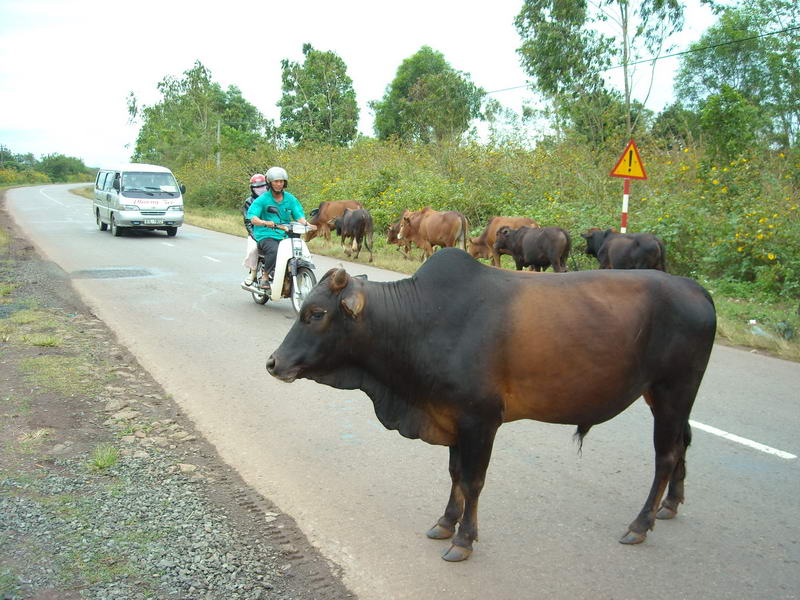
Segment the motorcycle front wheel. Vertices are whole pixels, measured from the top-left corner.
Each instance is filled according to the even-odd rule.
[[[311,290],[317,283],[316,278],[312,270],[306,267],[299,267],[297,270],[297,275],[294,282],[291,296],[292,304],[295,311],[298,315],[305,299]]]

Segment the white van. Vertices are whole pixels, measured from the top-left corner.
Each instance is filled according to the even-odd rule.
[[[113,167],[103,168],[98,171],[95,182],[93,210],[98,227],[102,232],[109,228],[113,236],[119,236],[128,228],[166,231],[168,236],[175,236],[184,219],[183,195],[186,186],[178,184],[172,172],[167,167],[136,163],[131,163]]]

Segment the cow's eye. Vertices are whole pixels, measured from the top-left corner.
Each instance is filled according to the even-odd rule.
[[[313,321],[317,321],[323,318],[327,311],[321,309],[317,309],[312,311],[309,316],[309,319]]]

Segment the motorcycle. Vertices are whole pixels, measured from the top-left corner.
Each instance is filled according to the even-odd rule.
[[[311,290],[317,283],[311,254],[305,242],[301,236],[311,230],[309,226],[293,221],[287,225],[287,237],[279,242],[274,274],[269,295],[266,289],[261,288],[258,282],[266,279],[268,274],[264,269],[263,254],[259,251],[258,262],[256,271],[257,277],[253,284],[249,286],[243,283],[242,288],[251,293],[254,301],[258,304],[264,304],[269,300],[277,301],[282,298],[290,298],[295,312],[299,313],[303,302]]]

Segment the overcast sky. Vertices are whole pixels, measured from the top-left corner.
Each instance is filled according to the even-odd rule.
[[[401,62],[426,44],[443,53],[447,61],[456,69],[470,74],[474,83],[488,91],[524,86],[527,80],[515,52],[521,42],[512,22],[522,6],[522,0],[462,1],[412,0],[386,4],[369,0],[296,0],[289,2],[238,0],[211,3],[143,0],[0,0],[0,143],[16,153],[34,153],[37,157],[55,152],[81,158],[89,166],[128,161],[139,129],[127,124],[126,96],[133,90],[142,105],[158,102],[157,83],[167,75],[178,77],[199,59],[223,88],[234,84],[266,117],[278,120],[277,102],[281,94],[280,60],[302,61],[302,44],[309,41],[317,50],[332,50],[344,60],[361,108],[360,131],[371,136],[373,116],[366,103],[381,98]],[[678,59],[659,61],[656,82],[647,107],[657,112],[672,99],[672,78]],[[696,40],[714,20],[706,9],[696,7],[696,0],[692,0],[686,29],[677,41],[679,50]],[[516,111],[533,98],[524,88],[493,93],[492,97]],[[645,85],[638,85],[639,97],[644,98]]]

